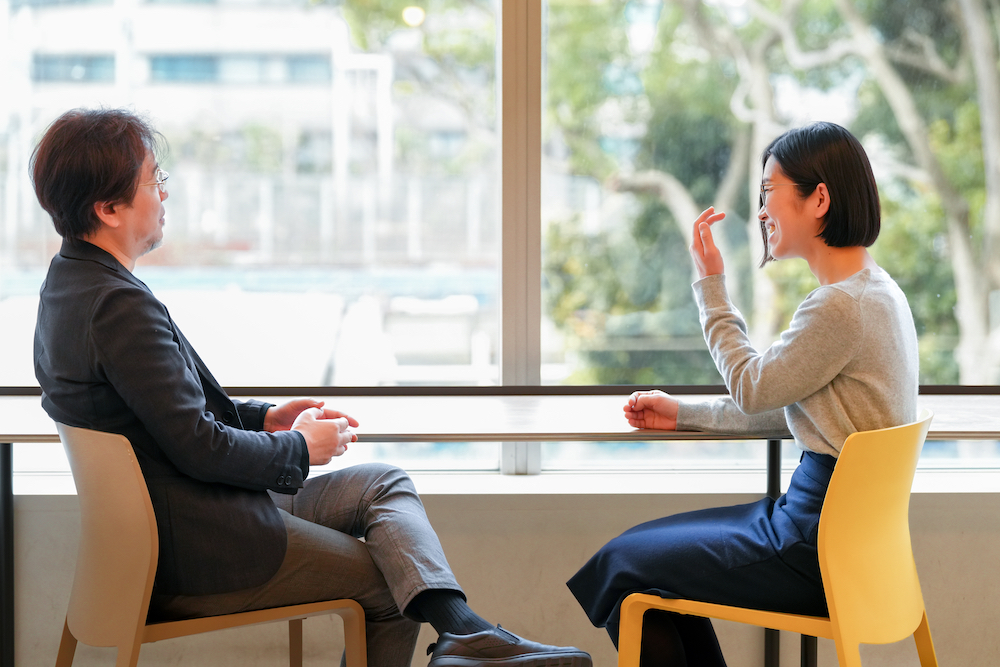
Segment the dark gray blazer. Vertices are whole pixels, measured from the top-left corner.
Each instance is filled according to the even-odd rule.
[[[266,490],[295,494],[309,472],[308,453],[304,437],[296,432],[263,433],[264,415],[270,404],[257,401],[239,402],[228,397],[150,290],[107,252],[80,240],[66,240],[52,261],[41,291],[34,343],[35,373],[42,389],[42,406],[53,419],[69,425],[122,434],[131,441],[146,480],[158,524],[159,556],[155,593],[197,595],[231,591],[263,584],[277,571],[285,554],[287,539],[284,525]]]

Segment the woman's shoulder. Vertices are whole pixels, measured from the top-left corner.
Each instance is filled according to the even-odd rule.
[[[841,301],[846,300],[861,302],[867,299],[876,299],[890,298],[894,300],[903,296],[902,291],[888,273],[880,268],[873,269],[865,268],[838,282],[816,288],[807,298],[831,301]]]
[[[868,329],[873,321],[885,324],[911,319],[908,303],[905,294],[888,273],[880,269],[865,269],[840,282],[820,287],[813,291],[800,307],[811,321],[823,321],[835,327],[844,328],[855,325]]]

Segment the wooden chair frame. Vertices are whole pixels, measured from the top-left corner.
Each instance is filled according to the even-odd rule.
[[[158,558],[158,535],[153,509],[142,473],[128,439],[123,436],[56,424],[70,463],[80,503],[82,530],[74,582],[55,667],[71,667],[78,640],[91,646],[118,647],[116,667],[136,667],[141,644],[229,628],[284,621],[289,622],[289,655],[291,667],[302,666],[302,619],[335,613],[343,619],[347,667],[366,667],[365,621],[363,608],[354,600],[333,600],[210,617],[147,624],[146,620]]]

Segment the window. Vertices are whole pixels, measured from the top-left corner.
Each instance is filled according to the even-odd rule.
[[[650,0],[592,3],[552,0],[545,4],[542,208],[544,310],[554,329],[542,357],[551,361],[546,382],[577,384],[701,384],[721,381],[705,348],[691,295],[690,223],[709,204],[730,214],[716,235],[727,259],[727,283],[760,349],[776,338],[803,297],[817,285],[803,263],[779,262],[758,270],[761,247],[756,221],[761,150],[783,130],[815,120],[831,120],[851,128],[867,147],[881,190],[884,227],[872,253],[906,291],[919,331],[922,384],[995,385],[1000,377],[1000,283],[991,273],[987,238],[998,239],[1000,191],[991,191],[989,171],[999,128],[986,121],[979,110],[1000,87],[995,28],[973,45],[967,29],[986,18],[971,14],[970,4],[946,2],[840,3],[805,2],[779,13],[774,3],[709,0],[692,4]],[[634,456],[648,464],[662,445],[543,445],[543,469],[582,465],[613,470]],[[996,462],[996,443],[929,443],[927,454]],[[712,456],[759,456],[759,449],[726,446]],[[974,69],[979,91],[964,74]],[[989,65],[976,65],[978,49]]]
[[[219,79],[219,67],[218,58],[211,56],[182,55],[178,56],[153,56],[149,58],[150,78],[152,82],[198,82],[204,83],[215,82]]]
[[[39,83],[48,82],[113,82],[115,64],[113,55],[57,55],[35,54],[33,58],[32,69],[32,80]]]
[[[755,221],[760,149],[782,129],[820,118],[842,122],[863,140],[878,173],[884,212],[883,233],[873,252],[908,294],[920,335],[922,384],[996,385],[1000,373],[1000,279],[993,265],[1000,238],[1000,179],[991,172],[1000,131],[980,109],[1000,87],[997,62],[996,7],[948,1],[875,2],[849,7],[808,0],[785,14],[742,0],[677,3],[660,0],[508,0],[504,4],[429,0],[416,12],[390,2],[149,1],[124,17],[107,2],[14,1],[0,83],[19,94],[0,105],[0,257],[0,385],[32,385],[31,335],[38,284],[58,243],[24,176],[32,142],[50,120],[72,105],[127,104],[148,113],[171,143],[163,164],[171,172],[167,244],[144,260],[138,272],[164,300],[222,382],[228,386],[585,384],[715,384],[720,381],[704,345],[689,290],[688,222],[710,203],[730,213],[723,233],[729,286],[761,346],[767,346],[814,283],[803,265],[785,262],[755,269],[760,250]],[[611,466],[629,456],[650,457],[654,450],[546,446],[542,466],[563,469],[576,460]],[[280,346],[304,331],[309,341],[251,369],[240,362],[255,340]],[[219,343],[216,308],[225,294],[226,325],[242,333]],[[247,318],[249,310],[296,308],[297,318]],[[990,25],[982,41],[971,42],[969,26]],[[75,56],[49,53],[52,44],[65,44]],[[115,83],[114,87],[59,85],[83,82]],[[115,54],[83,55],[112,44]]]
[[[126,104],[148,115],[170,144],[160,163],[171,172],[165,246],[142,260],[138,272],[157,291],[224,384],[257,386],[497,384],[499,214],[497,148],[495,12],[488,4],[441,1],[418,19],[377,3],[142,2],[125,15],[103,5],[59,5],[39,11],[24,7],[17,19],[28,38],[13,40],[5,68],[17,82],[22,62],[32,63],[32,77],[18,105],[3,106],[6,150],[0,161],[0,214],[5,232],[0,297],[4,314],[15,313],[20,324],[5,334],[1,385],[34,385],[30,359],[32,302],[58,240],[34,199],[25,166],[34,140],[59,113],[74,106]],[[45,44],[118,45],[113,56],[54,56],[34,49]],[[40,82],[99,81],[115,85],[91,96],[42,89]],[[262,342],[287,351],[282,357],[245,367],[246,351]],[[207,313],[229,308],[222,318],[242,333],[224,344]],[[295,312],[264,324],[256,312]],[[287,341],[305,332],[308,339],[289,347]]]
[[[592,3],[551,0],[545,10],[543,209],[545,307],[557,335],[550,355],[564,365],[549,381],[557,383],[700,384],[720,381],[704,346],[690,294],[690,222],[709,204],[729,214],[718,237],[727,257],[727,283],[760,348],[769,344],[787,323],[795,307],[816,284],[803,263],[783,262],[756,269],[762,251],[756,220],[761,149],[782,130],[816,120],[830,120],[851,128],[867,147],[881,188],[884,230],[872,253],[907,292],[920,335],[922,384],[995,384],[1000,376],[1000,282],[991,276],[988,239],[997,239],[1000,195],[987,185],[995,128],[981,120],[980,107],[1000,82],[995,65],[977,72],[978,92],[964,73],[978,67],[971,51],[986,49],[986,62],[995,63],[997,35],[973,46],[964,28],[979,21],[957,3],[895,2],[849,8],[808,1],[780,14],[769,3],[711,0],[694,4],[654,0]]]
[[[332,74],[329,54],[318,55],[244,54],[240,55],[155,55],[149,57],[150,81],[157,83],[207,83],[261,86],[271,84],[313,84],[329,86]]]

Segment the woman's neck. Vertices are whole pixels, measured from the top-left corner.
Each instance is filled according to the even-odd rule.
[[[822,285],[828,285],[840,282],[865,269],[878,269],[877,265],[865,246],[854,246],[842,248],[831,247],[824,244],[810,257],[806,258],[811,271]]]

